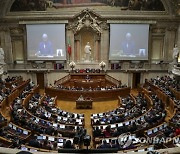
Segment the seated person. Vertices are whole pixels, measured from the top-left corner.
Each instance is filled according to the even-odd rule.
[[[71,140],[66,140],[65,144],[64,144],[63,148],[74,149],[75,149],[75,148],[71,142]]]
[[[99,130],[99,126],[98,128],[97,126],[93,132],[93,136],[96,137],[102,136],[102,132],[100,128]]]
[[[111,145],[109,143],[108,144],[106,140],[103,140],[103,142],[99,147],[98,145],[98,149],[104,149],[111,148]]]

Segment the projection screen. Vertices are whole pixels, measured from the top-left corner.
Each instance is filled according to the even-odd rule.
[[[110,24],[110,45],[109,56],[109,60],[148,60],[148,48],[149,28],[149,24]]]
[[[26,24],[27,36],[27,60],[66,60],[66,56],[65,39],[65,24],[28,24],[27,26]]]

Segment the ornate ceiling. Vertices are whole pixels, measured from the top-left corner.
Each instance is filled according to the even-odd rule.
[[[0,18],[5,18],[9,16],[14,15],[14,17],[17,15],[25,15],[23,14],[27,15],[29,13],[19,12],[14,14],[11,12],[10,11],[11,7],[15,1],[19,1],[17,0],[0,0]],[[165,8],[166,15],[167,14],[171,16],[176,16],[176,17],[180,16],[180,0],[161,0]],[[51,10],[46,10],[48,11],[39,11],[41,12],[33,11],[37,13],[34,15],[52,14],[56,14],[57,16],[57,14],[60,15],[64,13],[59,13],[59,14],[57,13],[58,11],[51,12]],[[72,9],[68,12],[68,13],[75,12],[72,14],[76,14],[77,12],[76,10]],[[101,12],[105,11],[104,12],[107,10],[100,10]],[[65,14],[68,16],[67,12]],[[61,11],[61,9],[58,10]],[[30,14],[33,12],[29,11],[31,12]],[[47,1],[49,0],[44,0]],[[125,11],[120,11],[123,12]]]

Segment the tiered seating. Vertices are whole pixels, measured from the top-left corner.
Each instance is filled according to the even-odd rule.
[[[45,92],[49,95],[53,97],[57,96],[59,100],[60,99],[67,99],[74,100],[78,99],[80,95],[83,95],[83,97],[89,97],[93,99],[93,100],[112,99],[118,98],[118,96],[125,96],[129,94],[130,92],[130,88],[125,85],[121,84],[121,81],[115,79],[104,73],[102,74],[92,74],[94,73],[88,74],[79,73],[74,73],[69,75],[68,75],[61,79],[56,81],[55,82],[54,86],[50,85],[50,86],[45,88]]]
[[[143,131],[147,129],[157,125],[163,121],[166,115],[163,109],[164,109],[162,102],[155,96],[153,95],[151,100],[146,94],[145,97],[144,97],[140,94],[136,99],[136,103],[134,107],[132,109],[137,108],[135,109],[140,109],[139,110],[135,110],[137,117],[132,113],[128,115],[127,113],[128,112],[123,113],[130,117],[123,122],[106,125],[102,125],[101,123],[98,125],[93,125],[93,130],[94,141],[97,148],[97,144],[101,144],[103,139],[104,137],[109,139],[107,140],[109,140],[121,138],[124,132],[127,136],[131,136],[128,132],[134,133],[132,132],[136,133],[134,138],[132,138],[136,141],[128,145],[124,144],[120,146],[119,145],[119,150],[136,149],[135,151],[137,151],[137,147],[139,146],[136,138],[143,135]],[[140,115],[139,113],[138,115],[136,111],[141,111]],[[112,148],[112,143],[111,143],[109,147],[110,148]],[[142,109],[144,110],[142,114],[142,110]],[[99,146],[101,149],[101,145]],[[134,115],[132,116],[129,115]]]
[[[105,124],[115,123],[122,122],[124,121],[126,116],[133,111],[133,106],[134,108],[135,101],[133,97],[134,96],[130,96],[128,97],[121,99],[123,100],[119,99],[121,100],[121,105],[117,108],[114,110],[102,113],[94,114],[91,115],[91,123],[92,125]],[[124,116],[122,115],[123,113],[124,115]]]
[[[57,122],[67,124],[80,125],[84,125],[84,114],[79,114],[67,112],[62,110],[58,108],[57,109],[55,105],[56,103],[56,98],[55,98],[48,96],[45,95],[43,99],[41,104],[44,109],[48,115],[51,115],[51,117],[54,117],[54,121],[59,121]]]
[[[82,129],[80,125],[84,124],[84,115],[82,114],[69,113],[61,110],[55,107],[56,101],[56,99],[45,95],[43,96],[36,93],[37,89],[31,90],[29,89],[29,85],[28,85],[19,97],[19,98],[15,99],[13,104],[12,107],[12,115],[13,119],[12,119],[15,124],[20,125],[24,128],[30,130],[28,131],[32,131],[31,139],[24,143],[24,147],[29,146],[27,147],[38,148],[35,146],[33,147],[32,144],[27,144],[32,140],[37,140],[35,139],[33,134],[37,134],[39,136],[44,136],[51,135],[45,139],[52,139],[52,141],[45,141],[47,140],[42,141],[42,145],[39,150],[43,151],[46,150],[57,150],[58,148],[62,148],[62,143],[56,141],[60,141],[60,138],[64,140],[64,141],[68,140],[73,141],[73,139],[76,133],[77,133]],[[70,124],[64,120],[68,121],[69,116],[75,116],[71,118],[74,120],[79,120],[74,123]],[[44,148],[47,143],[52,146],[53,145],[57,144],[57,145],[56,149],[52,148],[51,149],[45,148]],[[57,115],[53,113],[50,112],[54,112],[58,114]],[[63,123],[60,118],[63,118]],[[72,137],[68,138],[64,136]],[[78,117],[80,119],[75,119]]]
[[[7,88],[14,89],[23,82],[23,78],[20,76],[10,77],[8,76],[5,80],[5,85]]]
[[[0,111],[0,128],[5,125],[6,125],[7,121],[6,117],[5,119],[1,112]]]
[[[171,84],[166,82],[170,80],[169,79],[161,82],[156,85],[152,79],[151,82],[147,81],[145,85],[141,87],[143,94],[139,94],[137,97],[131,96],[121,97],[120,102],[120,106],[114,110],[102,113],[92,114],[91,119],[93,130],[93,139],[95,147],[100,149],[105,147],[110,149],[117,148],[123,152],[136,151],[149,151],[161,147],[165,148],[179,146],[174,141],[180,138],[179,119],[179,108],[180,102],[167,86]],[[74,148],[73,142],[80,145],[79,137],[83,137],[78,134],[86,134],[83,128],[84,124],[84,115],[82,114],[71,113],[60,109],[56,107],[56,97],[51,97],[48,95],[40,95],[38,92],[38,87],[28,80],[27,82],[23,82],[18,86],[17,86],[15,91],[11,92],[4,101],[6,106],[11,106],[12,112],[12,117],[11,122],[8,123],[6,119],[1,115],[2,122],[6,122],[0,129],[0,145],[5,147],[27,149],[35,151],[54,152],[61,148],[63,148],[66,143],[70,142],[70,147]],[[141,137],[148,138],[156,137],[159,138],[172,138],[168,142],[164,143],[159,142],[155,144],[149,143],[141,143]],[[167,113],[169,118],[166,117]],[[74,140],[78,138],[78,141]]]

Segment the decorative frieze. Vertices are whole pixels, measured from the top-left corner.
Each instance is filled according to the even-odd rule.
[[[73,22],[69,23],[66,28],[69,30],[71,30],[76,34],[81,30],[85,28],[88,29],[90,28],[91,29],[97,33],[99,36],[102,33],[102,25],[104,25],[103,28],[105,28],[107,29],[107,25],[106,28],[105,25],[103,22],[100,16],[95,13],[92,11],[88,9],[83,10],[81,13],[80,13],[75,16],[73,20]]]
[[[24,33],[24,32],[23,28],[17,27],[13,27],[15,28],[10,28],[10,31],[11,35],[19,35]]]

